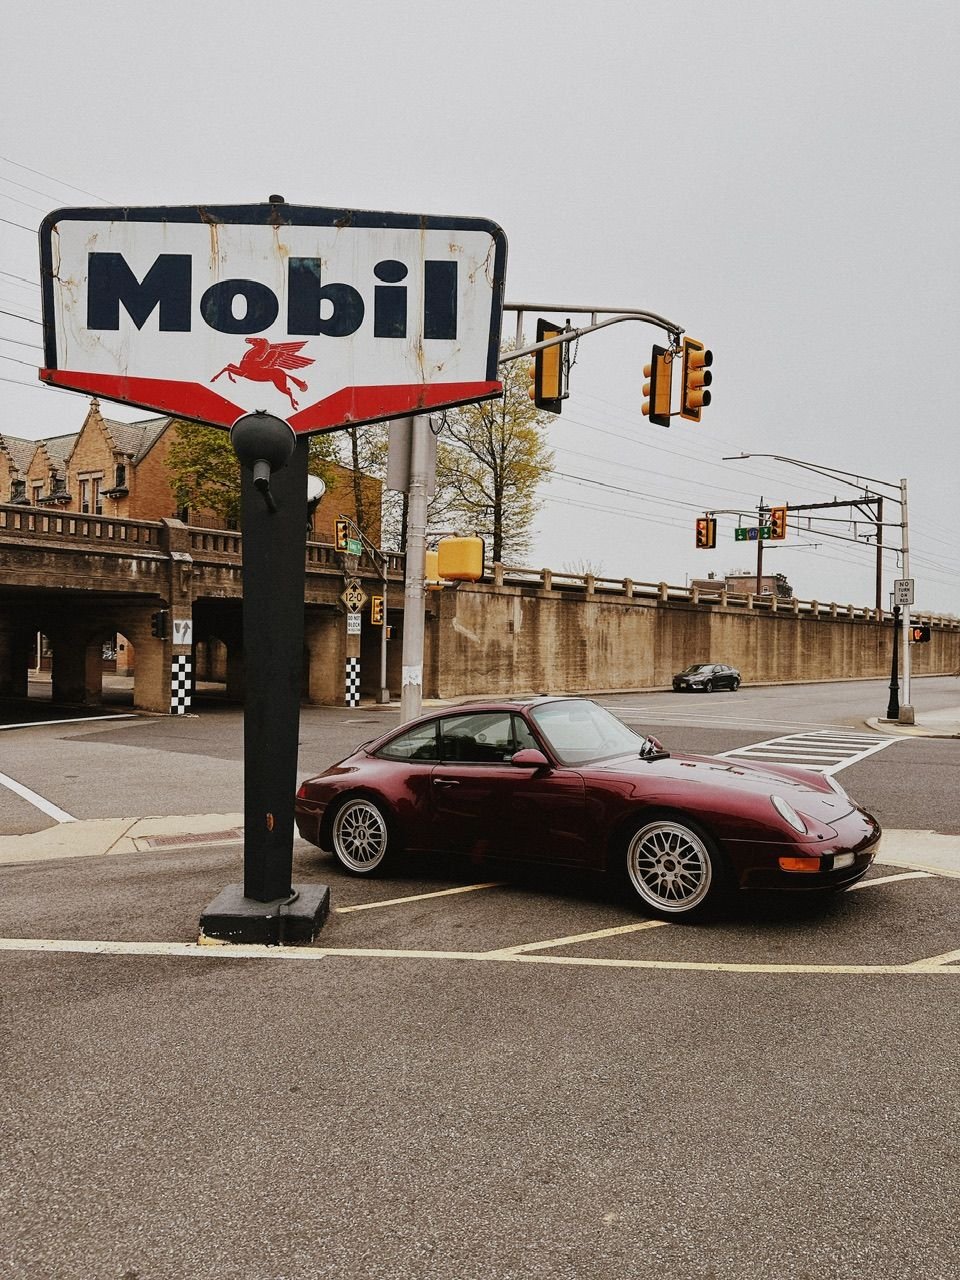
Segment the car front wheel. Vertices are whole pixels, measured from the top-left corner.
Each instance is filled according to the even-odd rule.
[[[741,682],[739,677],[734,677],[731,685],[732,691],[738,691]]]
[[[715,904],[725,884],[724,866],[711,838],[688,822],[668,816],[660,816],[646,821],[636,828],[626,842],[626,874],[629,885],[645,907],[660,917],[673,920],[690,919],[703,914]]]
[[[388,848],[392,852],[389,826],[385,815],[379,805],[367,797],[356,796],[345,801],[338,810],[332,824],[332,845],[336,857],[345,870],[354,875],[371,875],[382,869],[388,854]]]
[[[714,688],[713,680],[707,680],[704,687],[706,693],[712,693]]]

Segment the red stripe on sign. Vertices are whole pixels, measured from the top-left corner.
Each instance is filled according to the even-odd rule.
[[[101,395],[115,401],[193,419],[226,428],[231,427],[246,411],[209,388],[193,383],[105,374],[92,374],[41,368],[39,375],[42,381],[74,390]]]
[[[402,384],[345,388],[293,414],[286,419],[297,434],[330,430],[413,414],[501,395],[504,388],[499,381]],[[248,411],[228,400],[204,384],[42,368],[38,375],[46,383],[128,404],[228,428]]]
[[[292,415],[288,420],[295,432],[302,433],[372,422],[382,419],[425,412],[435,408],[502,395],[503,387],[500,382],[476,382],[390,385],[346,388]]]

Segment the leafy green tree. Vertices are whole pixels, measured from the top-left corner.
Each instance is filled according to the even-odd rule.
[[[493,560],[522,559],[529,551],[533,519],[542,504],[537,499],[538,485],[553,472],[553,455],[543,439],[543,428],[554,416],[536,409],[529,396],[528,362],[522,358],[499,366],[504,385],[504,398],[466,405],[446,412],[438,449],[437,508],[443,520],[456,523],[461,532],[476,532],[485,537]]]
[[[178,508],[186,507],[197,512],[209,512],[223,520],[231,528],[239,528],[241,470],[227,432],[220,428],[179,421],[170,424],[173,436],[168,455],[168,464],[173,490]],[[308,469],[329,485],[333,476],[333,464],[339,460],[339,450],[330,435],[311,436]]]

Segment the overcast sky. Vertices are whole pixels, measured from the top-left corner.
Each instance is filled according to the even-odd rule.
[[[35,229],[44,213],[64,205],[253,203],[280,192],[290,203],[488,217],[508,238],[507,301],[652,309],[714,350],[713,403],[698,426],[677,418],[669,429],[651,427],[640,414],[642,371],[658,331],[632,322],[580,340],[569,399],[549,432],[557,469],[537,521],[533,564],[673,583],[756,564],[755,553],[733,539],[734,516],[721,516],[716,551],[694,549],[694,520],[703,510],[825,501],[857,492],[772,460],[722,461],[741,452],[778,454],[909,488],[911,569],[918,608],[960,614],[957,394],[960,6],[951,1],[687,0],[678,6],[623,0],[528,5],[490,0],[264,4],[47,0],[45,6],[4,5],[4,72],[0,84],[0,432],[32,438],[78,430],[86,411],[84,397],[37,386],[39,295]],[[765,568],[785,573],[801,598],[873,604],[876,552],[843,520],[791,534],[765,556]],[[885,556],[884,597],[902,568]],[[104,405],[117,418],[150,415]]]

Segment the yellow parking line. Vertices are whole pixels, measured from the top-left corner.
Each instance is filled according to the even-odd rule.
[[[347,913],[380,908],[475,891],[502,886],[503,882],[488,882],[404,897],[334,908],[334,914]]]
[[[648,920],[642,922],[581,934],[503,948],[498,948],[488,952],[480,953],[487,958],[508,958],[533,951],[569,945],[667,925],[668,921]]]
[[[7,939],[0,939],[0,952],[83,953],[101,956],[175,956],[199,959],[265,959],[285,961],[317,961],[331,958],[437,960],[595,967],[620,969],[768,974],[853,975],[891,975],[960,976],[960,966],[948,962],[960,959],[960,950],[910,964],[873,964],[753,963],[624,959],[573,956],[481,953],[473,952],[363,948],[341,948],[283,947],[251,944],[114,942],[62,939]]]

